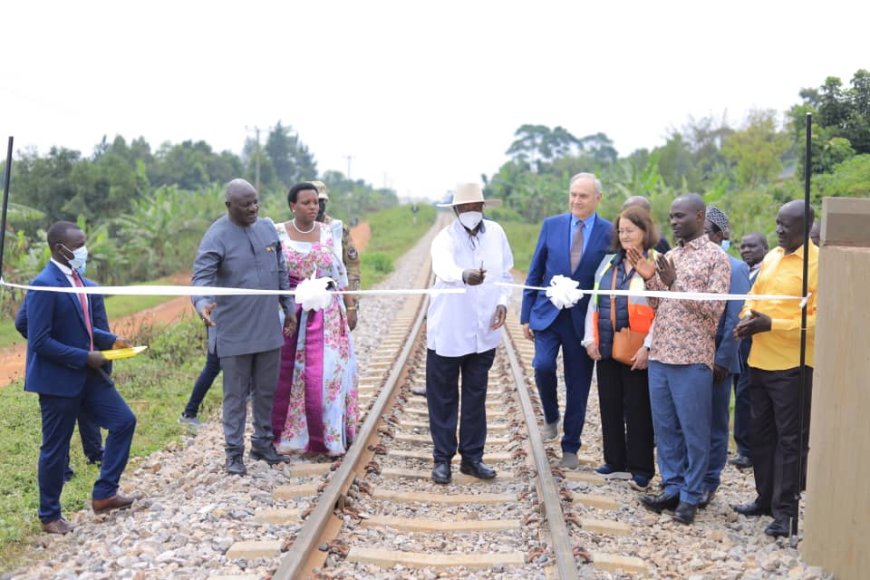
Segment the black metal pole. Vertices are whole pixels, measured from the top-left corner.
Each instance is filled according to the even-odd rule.
[[[797,486],[795,502],[795,512],[791,528],[792,537],[796,538],[798,531],[799,513],[801,492],[804,484],[804,459],[807,443],[804,439],[804,431],[807,418],[805,416],[807,391],[808,371],[806,364],[807,321],[807,302],[808,284],[810,231],[812,226],[810,219],[810,209],[811,159],[812,161],[811,140],[812,113],[806,113],[806,143],[804,181],[804,200],[805,204],[804,221],[802,292],[803,298],[801,316],[800,351],[800,409],[799,455],[797,465]]]
[[[2,205],[2,217],[0,217],[0,278],[2,278],[3,268],[3,260],[5,248],[6,227],[7,219],[8,203],[11,178],[11,172],[13,148],[14,137],[9,135],[6,161],[4,189]]]

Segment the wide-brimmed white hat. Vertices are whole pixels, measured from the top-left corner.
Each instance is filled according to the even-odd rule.
[[[464,204],[482,202],[491,207],[501,206],[502,200],[497,198],[488,200],[484,200],[483,189],[478,183],[465,183],[458,184],[454,193],[452,203],[437,204],[438,207],[451,207]]]

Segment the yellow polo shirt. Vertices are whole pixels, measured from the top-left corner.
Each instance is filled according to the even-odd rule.
[[[765,370],[784,370],[798,367],[800,363],[800,339],[801,309],[799,300],[750,300],[746,301],[741,316],[747,316],[751,308],[772,318],[772,330],[753,335],[751,351],[748,360],[748,366]],[[749,294],[762,295],[782,295],[801,296],[802,288],[804,245],[788,256],[780,246],[772,250],[764,257],[760,270]],[[814,366],[814,343],[818,273],[818,249],[811,241],[809,247],[808,290],[811,296],[807,304],[806,365]]]

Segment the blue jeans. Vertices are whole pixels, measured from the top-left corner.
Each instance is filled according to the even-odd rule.
[[[217,376],[221,372],[220,359],[216,354],[208,351],[206,362],[195,384],[190,398],[184,410],[184,415],[188,417],[196,417],[202,402]]]
[[[729,408],[732,380],[734,375],[730,373],[719,383],[712,386],[712,404],[710,448],[708,466],[703,485],[705,489],[713,490],[717,489],[721,482],[720,475],[726,463],[727,457],[729,433]]]
[[[712,409],[712,369],[704,364],[675,365],[649,361],[649,387],[654,430],[658,452],[658,463],[665,493],[669,495],[679,495],[681,502],[694,505],[699,503],[709,459]]]

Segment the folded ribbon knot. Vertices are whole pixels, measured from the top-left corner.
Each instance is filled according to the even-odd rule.
[[[326,277],[316,279],[313,273],[312,276],[300,282],[295,291],[295,301],[299,305],[306,311],[321,310],[329,306],[332,298],[329,288],[330,284],[334,284],[333,279]]]
[[[551,278],[550,285],[546,290],[546,295],[554,306],[559,309],[569,308],[574,306],[583,296],[583,291],[578,288],[579,282],[570,278],[560,275],[556,275]]]

